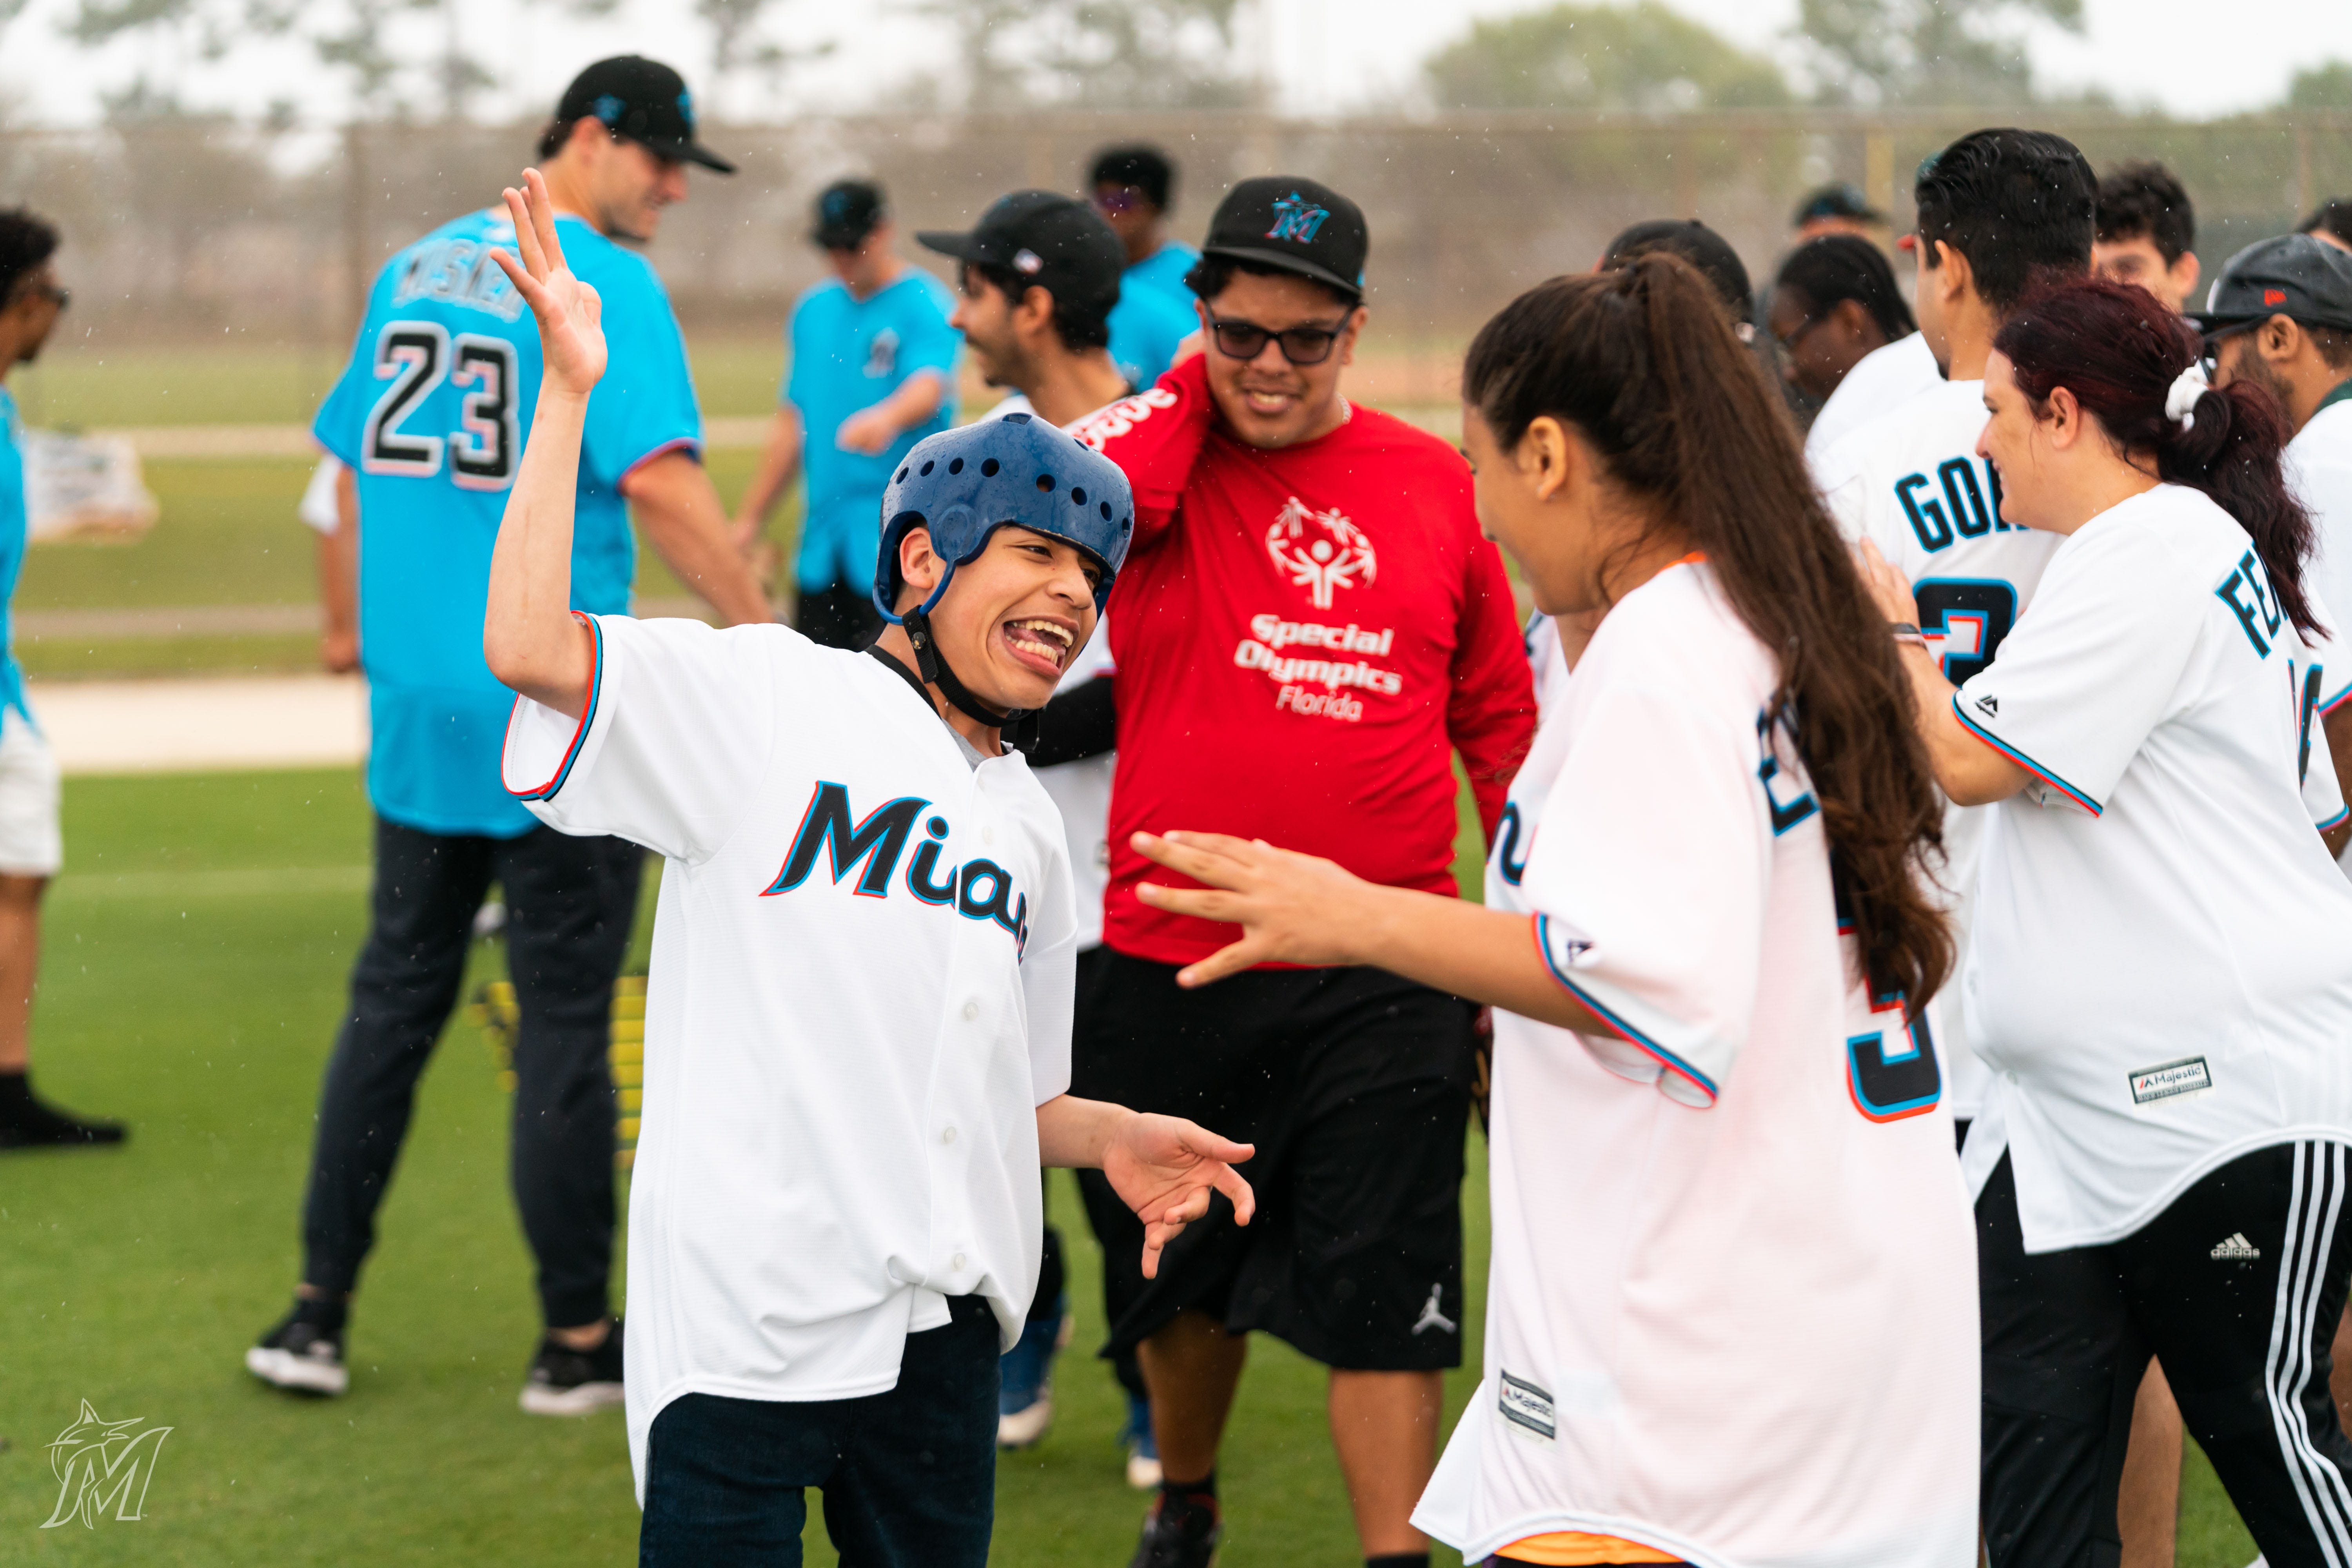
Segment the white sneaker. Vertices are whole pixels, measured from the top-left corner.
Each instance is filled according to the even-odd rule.
[[[1126,1483],[1136,1491],[1150,1491],[1160,1489],[1165,1476],[1160,1460],[1156,1457],[1136,1451],[1129,1454],[1126,1468]]]
[[[258,1343],[245,1352],[245,1364],[250,1373],[279,1388],[329,1396],[341,1395],[348,1390],[349,1373],[342,1359],[340,1333],[331,1333],[289,1317]]]
[[[1041,1440],[1051,1425],[1055,1409],[1049,1386],[1039,1394],[1037,1399],[1023,1410],[1000,1416],[997,1441],[1000,1447],[1015,1449],[1026,1447]]]

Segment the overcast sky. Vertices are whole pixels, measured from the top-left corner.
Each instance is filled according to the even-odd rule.
[[[2098,85],[2123,100],[2195,118],[2263,106],[2278,99],[2295,66],[2352,57],[2352,5],[2341,0],[2286,0],[2262,12],[2273,25],[2260,29],[2217,26],[2211,0],[2085,0],[2086,27],[2079,37],[2045,26],[2032,33],[2036,69],[2053,85]],[[251,48],[229,65],[189,65],[172,39],[120,44],[93,56],[66,44],[57,28],[77,0],[33,0],[0,37],[0,113],[10,124],[78,125],[97,118],[100,91],[127,83],[143,67],[158,79],[180,79],[188,101],[257,115],[283,100],[312,121],[338,121],[346,108],[331,76],[292,47]],[[1244,0],[1244,41],[1251,57],[1269,61],[1283,105],[1296,112],[1333,113],[1409,88],[1421,58],[1480,17],[1531,8],[1526,0]],[[562,16],[541,0],[461,0],[468,47],[501,76],[505,85],[478,106],[487,113],[541,113],[577,67],[602,55],[635,49],[671,59],[698,85],[707,74],[707,36],[693,19],[690,0],[623,0],[612,18],[592,23]],[[887,83],[947,63],[944,30],[900,0],[782,0],[773,35],[790,43],[835,42],[835,54],[793,76],[784,110],[865,107]],[[1675,8],[1755,48],[1784,48],[1798,0],[1670,0]],[[410,14],[401,21],[411,55],[430,47],[443,24],[436,14]],[[777,107],[748,93],[718,107],[780,118]]]

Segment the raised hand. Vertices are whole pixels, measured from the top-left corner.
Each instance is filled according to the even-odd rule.
[[[1138,885],[1138,897],[1152,908],[1242,926],[1242,939],[1178,973],[1179,984],[1192,988],[1269,961],[1311,966],[1360,963],[1360,955],[1354,944],[1369,915],[1358,908],[1380,890],[1329,860],[1223,835],[1171,832],[1163,837],[1139,832],[1131,842],[1141,854],[1204,885],[1199,889],[1180,889],[1148,882]]]
[[[1117,1193],[1145,1225],[1142,1274],[1154,1279],[1161,1251],[1186,1226],[1207,1215],[1212,1192],[1223,1192],[1234,1206],[1236,1222],[1246,1226],[1255,1213],[1254,1190],[1233,1166],[1254,1156],[1254,1145],[1235,1143],[1182,1119],[1152,1114],[1133,1116],[1103,1149],[1102,1170]]]
[[[508,188],[502,194],[514,226],[520,261],[499,248],[490,253],[534,312],[541,340],[545,388],[585,397],[604,374],[607,346],[601,327],[601,300],[594,289],[573,275],[566,266],[545,181],[535,168],[524,171],[525,191]]]

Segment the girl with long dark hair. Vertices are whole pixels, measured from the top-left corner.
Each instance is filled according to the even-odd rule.
[[[1963,1167],[1975,1185],[1984,1326],[1986,1533],[1994,1565],[2085,1563],[2116,1550],[2116,1488],[2137,1390],[2151,1356],[2272,1565],[2352,1562],[2352,1458],[2328,1392],[2329,1349],[2352,1267],[2346,1144],[2352,1143],[2352,896],[2321,840],[2347,817],[2312,712],[2331,628],[2303,579],[2311,523],[2281,479],[2282,418],[2257,387],[2204,385],[2198,334],[2141,289],[2083,280],[2035,298],[1998,333],[1984,384],[1989,419],[1977,448],[2000,475],[2003,519],[2063,536],[2035,595],[1991,664],[1954,689],[1920,644],[1908,584],[1870,552],[1874,595],[1904,648],[1922,738],[1945,792],[1965,805],[1993,803],[1962,989],[1994,1089],[1970,1133]]]
[[[1486,907],[1362,883],[1329,862],[1207,834],[1139,835],[1137,847],[1183,876],[1141,892],[1155,906],[1241,925],[1242,937],[1182,976],[1196,985],[1260,963],[1375,964],[1497,1007],[1491,1131],[1494,1247],[1484,1381],[1414,1518],[1475,1562],[1969,1565],[1974,1555],[1977,1388],[1971,1244],[1934,1049],[1917,1012],[1953,963],[1947,930],[1921,889],[1941,821],[1892,643],[1807,476],[1784,416],[1696,270],[1656,254],[1599,275],[1557,279],[1524,294],[1482,330],[1465,365],[1465,426],[1483,527],[1516,558],[1541,611],[1600,620],[1513,786],[1487,872]]]

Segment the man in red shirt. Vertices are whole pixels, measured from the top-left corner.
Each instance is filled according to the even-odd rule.
[[[1426,1568],[1428,1546],[1408,1517],[1434,1464],[1442,1370],[1459,1364],[1463,1308],[1459,1188],[1474,1058],[1474,1011],[1466,1003],[1375,970],[1261,969],[1201,993],[1178,988],[1174,973],[1231,941],[1231,928],[1150,910],[1134,894],[1139,879],[1170,879],[1130,847],[1134,832],[1181,826],[1298,846],[1389,885],[1450,893],[1457,817],[1453,755],[1460,751],[1488,833],[1534,728],[1534,700],[1503,561],[1475,523],[1468,467],[1454,447],[1397,419],[1348,403],[1339,385],[1362,326],[1366,225],[1354,203],[1314,181],[1287,177],[1244,181],[1220,205],[1190,285],[1198,297],[1207,351],[1074,428],[1119,463],[1136,487],[1136,534],[1108,615],[1118,689],[1105,945],[1073,1052],[1077,1090],[1200,1119],[1256,1142],[1257,1222],[1243,1230],[1223,1211],[1171,1247],[1151,1282],[1120,1261],[1131,1219],[1107,1189],[1087,1184],[1090,1217],[1104,1242],[1112,1350],[1139,1345],[1165,1475],[1134,1568],[1202,1568],[1217,1543],[1214,1459],[1252,1329],[1269,1331],[1331,1368],[1331,1426],[1368,1563]]]

